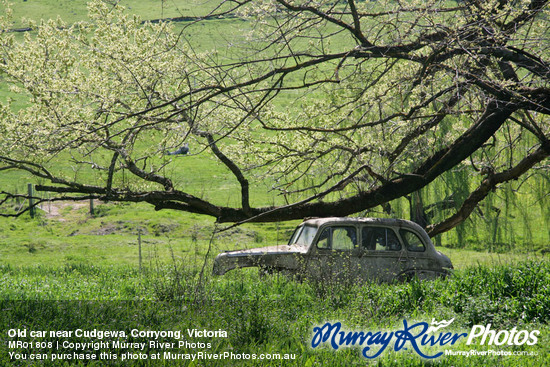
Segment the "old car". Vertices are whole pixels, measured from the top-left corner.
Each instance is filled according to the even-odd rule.
[[[420,279],[432,279],[448,275],[453,267],[449,258],[435,249],[433,243],[422,227],[410,221],[398,219],[364,218],[308,218],[296,228],[288,243],[284,245],[220,253],[215,259],[213,273],[221,276],[231,269],[246,267],[258,267],[265,272],[279,271],[299,278],[328,279],[357,281],[374,280],[385,282],[396,280],[407,280],[416,277]]]

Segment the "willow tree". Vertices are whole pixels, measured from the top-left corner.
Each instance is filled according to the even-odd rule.
[[[0,68],[3,82],[10,86],[14,100],[2,103],[0,115],[0,170],[23,170],[40,179],[37,190],[55,194],[54,200],[98,200],[151,203],[157,210],[170,209],[213,216],[218,222],[281,221],[313,216],[342,216],[357,213],[419,191],[456,166],[468,166],[478,183],[450,216],[428,228],[432,235],[448,230],[464,220],[485,196],[504,182],[515,179],[544,164],[550,152],[550,70],[548,1],[535,0],[461,1],[375,1],[243,0],[223,2],[208,15],[177,28],[169,23],[146,22],[107,2],[90,2],[89,20],[70,25],[58,20],[29,25],[35,32],[19,38],[9,31],[9,10],[2,21]],[[187,142],[199,153],[223,163],[239,188],[238,206],[210,201],[177,183],[165,169],[165,153]],[[226,18],[243,20],[239,29],[213,41],[217,50],[197,48],[187,35],[205,22],[212,26]],[[263,203],[252,195],[255,181],[272,183],[270,189],[282,199],[274,203]],[[74,171],[68,172],[55,157],[70,157]],[[4,203],[15,194],[3,191]],[[20,215],[5,210],[2,215]]]

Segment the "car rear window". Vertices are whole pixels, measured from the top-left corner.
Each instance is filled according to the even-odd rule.
[[[400,234],[408,251],[415,252],[424,252],[426,248],[424,244],[420,238],[417,234],[411,231],[405,229],[401,229]]]

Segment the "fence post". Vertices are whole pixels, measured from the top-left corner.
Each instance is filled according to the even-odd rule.
[[[141,234],[141,229],[138,229],[138,242],[139,260],[139,268],[140,274],[142,271],[142,257]]]
[[[35,210],[33,200],[33,186],[30,182],[28,185],[28,189],[29,207],[30,217],[33,218],[34,218],[35,214]]]
[[[92,217],[94,214],[94,205],[93,198],[90,198],[89,205],[89,212]]]

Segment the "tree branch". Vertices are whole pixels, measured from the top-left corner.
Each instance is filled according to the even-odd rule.
[[[459,210],[455,214],[441,222],[427,227],[428,236],[433,237],[437,235],[450,230],[467,219],[472,212],[483,199],[500,184],[511,180],[515,180],[530,169],[536,164],[550,156],[550,145],[546,147],[541,146],[537,150],[526,157],[515,166],[505,171],[495,174],[491,174],[486,178],[482,182],[477,189],[472,192],[464,202]]]

